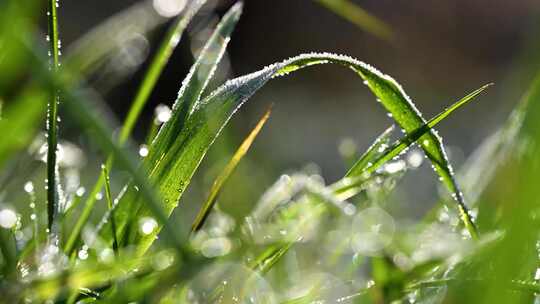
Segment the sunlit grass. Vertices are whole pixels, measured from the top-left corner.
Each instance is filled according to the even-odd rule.
[[[135,22],[129,18],[142,12],[133,9],[108,21],[76,44],[62,66],[58,39],[62,25],[56,22],[61,10],[54,0],[40,8],[14,1],[0,4],[0,69],[1,73],[0,100],[4,100],[0,118],[0,237],[1,289],[5,303],[382,303],[534,303],[540,288],[538,266],[538,186],[540,125],[540,81],[535,80],[506,124],[485,141],[464,168],[455,175],[441,137],[434,129],[472,100],[479,100],[490,84],[481,86],[427,121],[396,80],[365,63],[348,56],[322,52],[298,55],[228,81],[212,91],[207,90],[242,14],[242,2],[234,3],[221,18],[180,87],[176,101],[168,107],[161,105],[141,146],[130,142],[131,132],[182,35],[205,1],[190,1],[173,22],[143,77],[123,125],[116,126],[99,111],[104,103],[86,81],[90,73],[101,73],[93,64],[102,63],[125,39],[111,40],[120,27]],[[386,110],[396,125],[384,130],[338,181],[329,182],[320,174],[307,169],[284,174],[262,194],[247,215],[238,218],[218,203],[222,190],[229,186],[228,179],[234,174],[269,117],[268,109],[233,154],[221,156],[230,161],[223,167],[195,213],[181,200],[212,145],[245,103],[270,81],[308,67],[314,70],[323,63],[345,67],[360,86],[368,88],[376,102]],[[419,222],[405,221],[393,215],[387,205],[400,203],[390,198],[402,176],[429,161],[446,192],[440,195],[440,203]],[[391,29],[346,1],[320,1],[379,36],[389,38]],[[89,164],[101,173],[85,193],[80,176],[92,175],[64,158],[68,154],[97,154],[105,165]],[[58,124],[59,106],[65,113],[62,118],[75,124],[92,148],[82,152],[61,141],[63,124]],[[49,50],[43,48],[37,25],[39,13],[49,11]],[[183,231],[170,215],[175,211],[193,215],[190,231]],[[15,87],[18,71],[27,71],[29,80]],[[245,191],[245,185],[235,185],[234,191]],[[37,132],[47,121],[46,134]]]

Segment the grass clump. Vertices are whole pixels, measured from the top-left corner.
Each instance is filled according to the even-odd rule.
[[[0,99],[13,99],[1,109],[0,130],[4,136],[0,144],[0,198],[16,201],[18,205],[1,204],[0,217],[1,288],[6,303],[362,303],[531,303],[538,293],[538,221],[537,186],[539,134],[538,118],[539,82],[535,81],[509,121],[480,147],[476,163],[464,169],[463,179],[454,173],[441,138],[434,128],[457,110],[483,93],[490,85],[483,85],[427,121],[396,80],[367,64],[348,56],[325,53],[309,53],[293,57],[228,81],[209,93],[208,89],[244,8],[241,2],[234,3],[222,17],[183,82],[171,109],[152,124],[144,149],[137,154],[129,137],[161,74],[187,26],[205,4],[203,0],[190,1],[168,31],[143,78],[117,138],[113,127],[99,110],[100,97],[92,92],[85,80],[95,71],[90,66],[106,60],[117,46],[108,39],[132,20],[123,15],[106,23],[111,31],[102,41],[96,31],[80,39],[61,67],[57,1],[48,3],[50,60],[36,39],[38,4],[12,1],[0,4],[0,23],[9,18],[14,25],[0,27],[0,71],[30,71],[27,81],[8,94],[18,78],[17,73],[2,73]],[[392,143],[393,126],[384,131],[340,179],[328,185],[320,175],[305,170],[282,176],[262,194],[251,212],[237,221],[218,202],[220,193],[271,115],[268,109],[216,178],[207,198],[192,221],[190,231],[182,231],[170,217],[174,210],[187,210],[181,199],[214,141],[232,118],[254,94],[272,80],[304,68],[333,63],[351,70],[364,83],[404,134]],[[394,189],[396,182],[422,162],[422,152],[447,191],[422,222],[404,224],[385,211],[385,200]],[[99,158],[105,162],[89,194],[68,176],[81,168],[63,164],[59,154],[69,147],[60,141],[59,108],[99,150]],[[510,174],[517,176],[503,197],[490,200],[489,187]],[[31,161],[37,157],[46,160],[46,194],[37,188],[41,166]],[[390,30],[376,19],[369,19],[369,30],[388,38]],[[319,1],[338,12],[351,5],[348,1]],[[47,120],[46,137],[38,133],[40,122]],[[106,210],[96,208],[105,191]],[[12,187],[19,171],[25,183]],[[115,178],[114,172],[124,172],[128,178]],[[460,190],[461,179],[471,194]],[[481,179],[469,177],[479,176],[478,172],[490,172]],[[364,16],[357,7],[355,20]],[[508,207],[509,198],[519,204]],[[130,10],[126,14],[139,14],[140,10]]]

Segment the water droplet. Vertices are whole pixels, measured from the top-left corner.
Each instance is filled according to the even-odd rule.
[[[34,187],[32,182],[30,181],[29,181],[25,183],[24,188],[25,192],[30,193],[32,193],[34,191]]]
[[[201,253],[206,257],[210,258],[214,257],[223,256],[227,254],[231,251],[232,247],[232,243],[229,238],[225,237],[219,237],[213,238],[207,240],[202,243],[201,248]]]
[[[98,201],[103,199],[103,194],[101,192],[97,192],[99,193],[96,193],[95,197],[96,201],[97,199]]]
[[[172,111],[171,110],[168,106],[163,104],[159,104],[155,109],[155,114],[156,124],[161,124],[166,122],[170,119],[172,115]]]
[[[77,188],[76,193],[76,194],[78,197],[82,197],[85,194],[86,190],[85,188],[81,186],[82,187]]]
[[[149,154],[149,150],[147,146],[148,145],[141,145],[139,149],[139,154],[141,157],[145,157]]]
[[[140,219],[140,232],[145,235],[149,235],[150,234],[156,229],[158,225],[155,219],[150,217],[144,217]]]
[[[78,253],[78,258],[82,260],[86,260],[88,257],[88,251],[83,249],[81,249]]]
[[[16,213],[12,210],[7,208],[5,209],[0,210],[0,226],[7,229],[14,227],[17,222],[18,218]]]
[[[421,152],[417,150],[414,150],[408,155],[407,160],[408,163],[411,167],[416,168],[420,166],[423,162],[424,157],[423,157]]]
[[[405,169],[406,167],[406,163],[402,160],[397,160],[397,161],[385,164],[385,171],[391,174],[393,174],[401,171]]]

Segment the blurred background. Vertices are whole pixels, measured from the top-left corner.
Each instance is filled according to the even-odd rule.
[[[392,0],[357,0],[353,2],[388,24],[394,33],[392,40],[379,39],[312,0],[246,0],[244,12],[212,88],[228,79],[255,71],[267,65],[304,52],[323,51],[346,54],[371,64],[398,81],[424,114],[425,118],[430,118],[461,97],[484,84],[491,82],[496,84],[490,91],[437,127],[448,147],[451,160],[458,169],[479,143],[503,122],[529,84],[532,63],[522,64],[538,50],[530,42],[538,34],[540,2],[536,0],[462,0],[446,1]],[[353,152],[362,153],[380,133],[392,123],[374,97],[351,71],[338,66],[317,66],[271,82],[246,104],[214,146],[183,200],[195,210],[204,198],[214,178],[268,106],[274,104],[271,118],[225,189],[220,201],[222,207],[241,214],[247,212],[257,199],[281,174],[305,169],[319,171],[329,184],[343,175],[350,164],[342,155]],[[90,79],[90,83],[103,96],[119,121],[124,118],[147,67],[148,59],[155,51],[171,21],[163,21],[148,37],[138,36],[121,50],[105,73]],[[198,15],[172,56],[153,93],[135,133],[135,141],[142,142],[158,104],[172,105],[182,81],[200,48],[223,13],[234,1],[211,1],[202,14]],[[60,11],[61,43],[67,47],[80,36],[107,18],[139,2],[123,0],[110,1],[97,0],[93,1],[63,1]],[[394,193],[400,204],[392,207],[404,217],[419,217],[436,201],[437,179],[426,161],[419,169],[406,175]],[[164,16],[173,15],[175,11],[173,0],[156,0],[148,2],[148,8]],[[85,139],[79,137],[79,131],[66,122],[60,136],[85,146]],[[101,157],[90,157],[87,167],[97,171]]]

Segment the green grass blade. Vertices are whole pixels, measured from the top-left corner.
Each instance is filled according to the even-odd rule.
[[[272,78],[278,77],[308,66],[331,63],[345,66],[356,72],[378,98],[383,106],[391,113],[394,119],[407,133],[411,133],[426,123],[412,102],[405,94],[397,82],[366,64],[350,57],[325,53],[312,53],[298,56],[270,66],[254,73],[229,81],[195,106],[184,127],[166,154],[158,157],[160,161],[152,170],[152,174],[159,177],[156,181],[160,188],[160,192],[168,204],[165,208],[169,213],[177,206],[177,202],[190,179],[208,149],[232,116],[244,102]],[[442,178],[444,184],[451,192],[455,193],[461,210],[463,205],[461,195],[453,178],[452,171],[440,139],[431,128],[428,132],[419,137],[420,144],[434,165],[437,172]],[[464,218],[470,218],[464,210]],[[473,221],[467,220],[468,228]],[[137,216],[144,216],[144,210]],[[151,243],[152,239],[147,242]]]
[[[487,84],[472,92],[450,106],[427,122],[426,124],[398,140],[381,152],[376,151],[383,147],[388,143],[392,127],[387,129],[376,139],[374,143],[355,164],[347,173],[343,179],[330,186],[331,191],[336,195],[345,194],[341,199],[348,199],[351,195],[350,189],[356,188],[365,181],[364,173],[372,174],[385,163],[396,157],[425,134],[446,118],[456,110],[474,99],[492,84]],[[266,251],[257,259],[256,268],[264,270],[263,273],[269,270],[269,267],[273,266],[294,243],[289,243],[284,245],[270,248]],[[475,229],[474,226],[467,229]]]
[[[181,252],[183,250],[181,239],[174,228],[168,222],[168,217],[161,206],[162,204],[159,197],[155,192],[143,171],[138,168],[137,157],[134,156],[112,138],[113,128],[107,125],[96,111],[95,106],[91,106],[81,91],[77,94],[73,92],[72,83],[64,73],[53,73],[43,64],[44,60],[41,57],[31,45],[25,41],[26,46],[32,57],[32,62],[36,68],[36,72],[45,83],[53,90],[61,90],[63,93],[63,104],[74,120],[89,137],[94,140],[105,154],[112,155],[117,161],[120,166],[128,172],[133,179],[134,184],[138,186],[143,202],[159,224],[163,226],[164,238],[165,243]]]
[[[346,177],[355,176],[360,174],[366,167],[370,165],[374,158],[381,154],[381,149],[385,149],[389,142],[391,134],[394,129],[393,125],[388,128],[380,135],[377,138],[374,142],[368,149],[349,170],[346,174]]]
[[[421,127],[411,132],[407,135],[396,141],[392,145],[388,147],[381,153],[377,157],[373,159],[371,164],[362,167],[354,165],[355,170],[353,174],[347,173],[344,179],[350,179],[346,181],[343,180],[339,181],[333,185],[334,192],[337,194],[342,193],[352,188],[356,187],[363,182],[363,173],[372,174],[384,164],[399,155],[433,128],[456,110],[474,99],[485,90],[493,84],[487,84],[472,92],[461,99],[431,119]],[[356,176],[357,180],[353,181]],[[349,197],[345,197],[342,199],[346,199]],[[340,186],[344,184],[346,186]]]
[[[51,99],[49,100],[47,114],[47,143],[48,147],[47,154],[47,201],[48,223],[48,228],[51,230],[59,199],[57,189],[57,153],[58,131],[57,119],[58,113],[59,92],[55,90]],[[57,18],[57,0],[48,0],[48,29],[49,51],[49,55],[52,56],[51,69],[56,74],[59,68],[59,42]]]
[[[386,23],[372,15],[362,8],[349,0],[315,0],[319,3],[335,13],[368,32],[373,35],[379,38],[390,42],[394,36],[392,29]]]
[[[154,183],[159,186],[159,191],[164,199],[166,213],[170,214],[177,205],[180,197],[187,186],[188,182],[201,160],[197,151],[191,151],[180,159],[176,154],[184,139],[178,139],[179,134],[185,134],[184,125],[193,109],[197,104],[223,55],[231,34],[242,12],[242,3],[238,2],[225,15],[220,22],[184,81],[172,110],[172,116],[161,128],[150,147],[149,155],[144,159],[144,167],[151,169],[150,176]],[[119,235],[123,235],[127,223],[133,215],[137,205],[138,193],[129,187],[125,195],[120,199],[116,213]],[[140,246],[140,253],[144,252],[154,240],[159,228],[154,233],[143,236],[144,240]],[[144,209],[138,216],[139,218],[148,215],[148,210]],[[171,167],[171,162],[177,165],[181,162],[181,169]],[[207,152],[201,148],[208,145],[200,144],[200,152]],[[132,238],[139,238],[142,236],[136,235]],[[102,232],[107,233],[107,228]]]
[[[199,57],[184,80],[178,94],[178,98],[173,105],[171,118],[162,126],[157,135],[147,158],[147,163],[150,167],[154,167],[159,160],[161,162],[166,153],[174,143],[178,134],[184,127],[185,122],[199,102],[202,95],[213,75],[225,51],[233,31],[239,19],[242,12],[243,6],[242,2],[238,2],[230,9],[220,22],[210,38],[205,45]]]
[[[288,251],[296,242],[288,242],[285,244],[272,246],[266,250],[256,259],[251,267],[252,268],[263,274],[267,273],[271,269]]]
[[[206,219],[210,213],[216,201],[216,199],[223,185],[235,169],[243,157],[245,156],[253,142],[270,116],[271,108],[269,108],[261,118],[255,127],[244,140],[224,169],[216,179],[211,187],[209,195],[203,206],[197,215],[195,221],[193,222],[191,231],[194,232],[198,231],[203,225]]]
[[[164,239],[170,246],[177,249],[181,248],[180,238],[174,228],[168,223],[167,216],[161,206],[162,202],[151,186],[144,172],[138,169],[136,158],[130,154],[111,138],[112,128],[106,126],[92,108],[83,100],[71,94],[66,93],[65,100],[66,107],[73,116],[84,131],[94,139],[105,153],[110,154],[116,159],[120,166],[129,172],[133,179],[135,184],[139,187],[143,201],[147,205],[150,212],[155,218],[157,222],[164,226]]]
[[[105,191],[108,208],[109,212],[114,213],[113,206],[113,200],[111,195],[110,182],[109,172],[106,165],[102,165],[102,174],[104,178],[105,182]],[[118,242],[117,237],[115,219],[113,214],[111,217],[111,232],[113,239],[113,247],[114,253],[118,255]]]
[[[192,1],[186,11],[186,13],[179,17],[167,33],[151,63],[137,92],[122,128],[119,138],[120,143],[125,142],[130,135],[133,128],[156,83],[171,55],[178,44],[185,30],[193,17],[207,0]]]
[[[173,51],[179,42],[182,35],[188,24],[206,1],[207,0],[198,0],[191,3],[184,14],[178,17],[175,23],[168,32],[153,60],[138,90],[127,116],[120,133],[119,143],[124,144],[129,137],[134,126],[142,110],[162,71],[169,59]],[[102,175],[100,176],[93,188],[84,204],[84,208],[69,237],[64,249],[68,255],[74,249],[84,226],[88,220],[94,207],[96,201],[95,197],[102,189],[105,181]],[[106,163],[107,170],[111,170],[113,159],[109,158]]]

